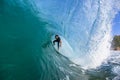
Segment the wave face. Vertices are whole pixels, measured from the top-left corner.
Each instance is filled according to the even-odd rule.
[[[115,0],[33,0],[35,1],[27,0],[1,0],[0,3],[0,79],[3,80],[78,80],[82,79],[83,80],[87,80],[87,76],[81,71],[84,69],[82,69],[78,66],[73,63],[75,63],[86,69],[93,68],[100,65],[103,60],[109,55],[109,48],[110,44],[109,42],[111,27],[111,22],[118,9],[114,6],[119,0],[113,1]],[[72,58],[68,58],[63,55],[57,54],[57,53],[52,46],[51,41],[51,37],[56,34],[58,34],[65,38],[73,50],[73,54],[72,52],[73,57]],[[115,10],[112,9],[114,8]]]

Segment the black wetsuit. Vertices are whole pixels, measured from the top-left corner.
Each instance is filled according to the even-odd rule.
[[[58,47],[59,50],[59,44],[61,40],[59,36],[58,39],[54,40],[53,43],[54,45],[56,41],[58,44],[57,43]]]

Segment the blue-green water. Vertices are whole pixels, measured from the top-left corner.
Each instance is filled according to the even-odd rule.
[[[90,80],[105,80],[107,76],[101,76],[101,79],[100,77],[92,76],[94,75],[92,71],[87,73],[83,68],[93,68],[100,65],[103,60],[108,56],[109,51],[108,46],[109,48],[109,44],[108,39],[109,41],[111,27],[109,26],[111,22],[113,17],[111,17],[113,9],[111,5],[109,4],[112,4],[112,0],[107,2],[106,4],[107,1],[98,0],[92,1],[94,0],[88,1],[90,0],[81,1],[83,0],[60,0],[33,0],[35,1],[27,0],[0,0],[0,80]],[[57,53],[54,49],[51,42],[51,37],[56,34],[58,34],[65,38],[70,45],[74,52],[74,54],[72,53],[73,57],[72,59],[66,58],[68,57]],[[104,44],[104,47],[100,46]],[[107,7],[104,5],[108,5]],[[95,60],[98,59],[98,61]]]

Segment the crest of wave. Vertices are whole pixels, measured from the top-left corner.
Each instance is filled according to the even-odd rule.
[[[100,66],[103,61],[108,57],[110,53],[111,39],[111,33],[112,21],[117,13],[120,9],[120,4],[119,6],[120,1],[118,0],[100,0],[99,3],[99,9],[97,14],[99,19],[96,19],[92,26],[92,29],[89,36],[89,40],[86,44],[86,48],[88,49],[80,53],[79,57],[73,59],[74,62],[81,65],[82,67],[86,69],[91,68],[97,68],[95,67]],[[89,8],[89,4],[87,4],[87,3],[91,2],[89,0],[86,4],[86,7]],[[86,11],[87,16],[89,16],[92,14],[87,14],[87,13]],[[77,54],[79,52],[78,50]],[[98,7],[97,5],[96,7]],[[95,27],[96,26],[98,27]]]

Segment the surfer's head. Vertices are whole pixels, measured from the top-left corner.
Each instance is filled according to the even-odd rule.
[[[55,35],[55,38],[58,39],[60,37],[57,35]]]

